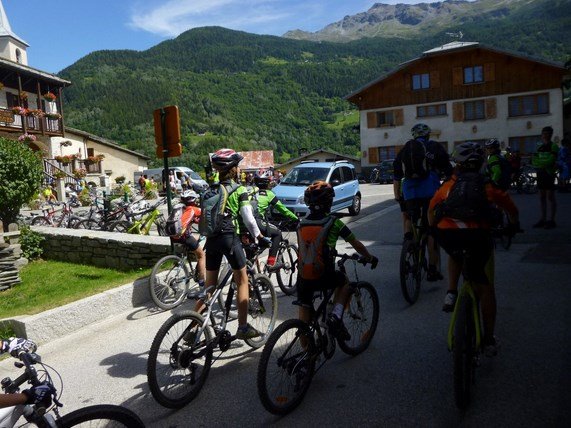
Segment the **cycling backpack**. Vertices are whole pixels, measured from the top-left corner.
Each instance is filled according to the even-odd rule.
[[[219,183],[212,185],[201,197],[201,216],[199,224],[199,231],[201,235],[208,237],[214,236],[220,234],[224,229],[229,228],[229,224],[232,220],[231,215],[227,208],[228,197],[241,186],[235,183],[229,186]]]
[[[418,178],[423,179],[429,176],[429,169],[427,164],[426,155],[427,153],[425,144],[421,141],[413,139],[408,141],[403,148],[401,156],[403,171],[405,178]]]
[[[455,182],[451,187],[447,197],[440,205],[437,210],[437,218],[447,217],[463,221],[479,221],[489,219],[490,211],[490,204],[488,201],[485,187],[486,183],[484,175],[476,172],[465,172],[458,175]]]
[[[498,154],[497,157],[499,165],[501,170],[501,175],[498,181],[493,183],[500,189],[505,191],[509,189],[511,182],[512,168],[510,162],[502,155]],[[492,170],[490,169],[497,163],[493,162],[488,165],[488,169]]]
[[[331,215],[319,220],[303,220],[297,230],[297,236],[299,249],[298,264],[298,271],[301,278],[307,280],[313,280],[320,279],[332,266],[330,254],[326,244],[327,236],[335,220]]]
[[[196,222],[195,217],[196,214],[195,207],[188,207],[183,204],[176,204],[167,219],[165,228],[166,234],[174,239],[181,239],[189,228],[192,221]]]

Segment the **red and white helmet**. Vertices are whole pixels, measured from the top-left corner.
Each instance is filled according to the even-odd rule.
[[[217,151],[212,155],[211,159],[211,163],[214,168],[220,171],[225,171],[230,169],[236,166],[243,160],[243,156],[238,153],[232,149],[224,148]]]

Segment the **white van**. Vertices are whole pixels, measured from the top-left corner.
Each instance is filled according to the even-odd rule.
[[[181,191],[182,187],[181,184],[187,176],[192,184],[196,184],[204,188],[208,186],[207,182],[197,173],[188,167],[169,167],[169,171],[174,171],[178,179],[177,184],[177,191]],[[163,181],[163,168],[155,168],[153,169],[149,169],[137,172],[134,175],[135,183],[138,183],[139,177],[146,174],[148,179],[153,178],[156,183],[159,183],[159,191],[164,191],[165,189]]]

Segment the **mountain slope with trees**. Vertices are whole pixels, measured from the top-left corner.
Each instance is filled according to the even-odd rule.
[[[231,146],[237,149],[275,149],[277,163],[296,156],[301,148],[312,149],[323,147],[354,155],[359,153],[358,123],[343,120],[352,107],[343,100],[344,96],[406,61],[419,56],[422,52],[452,40],[444,33],[457,30],[452,28],[415,38],[388,37],[364,38],[347,43],[316,42],[250,34],[217,27],[205,27],[187,31],[175,39],[163,42],[146,51],[99,51],[91,53],[60,73],[61,77],[71,80],[73,85],[65,90],[66,124],[113,140],[132,149],[154,157],[152,110],[175,103],[180,108],[184,154],[174,162],[200,169],[206,159],[206,154],[222,146]],[[546,2],[537,0],[493,22],[464,22],[461,28],[466,41],[477,41],[497,48],[515,50],[521,54],[563,62],[571,56],[571,48],[561,42],[571,37],[570,12],[566,9],[557,9],[555,0],[551,18],[536,26],[536,19],[542,18],[534,8]],[[520,25],[522,19],[535,24],[531,27]]]

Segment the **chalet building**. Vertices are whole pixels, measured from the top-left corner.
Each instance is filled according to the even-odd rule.
[[[65,127],[65,118],[62,100],[62,92],[71,82],[49,73],[28,66],[28,59],[26,50],[29,45],[12,31],[3,6],[0,0],[0,136],[27,144],[30,148],[41,153],[44,160],[45,181],[50,182],[58,177],[64,177],[57,184],[62,187],[67,183],[75,183],[74,171],[86,170],[86,181],[101,186],[109,186],[113,179],[120,176],[133,177],[135,171],[147,169],[148,157],[121,147],[105,139],[77,130]]]
[[[335,151],[326,149],[318,149],[310,152],[305,153],[298,157],[291,159],[284,163],[276,165],[275,169],[283,171],[287,173],[301,162],[313,161],[316,162],[332,162],[342,160],[346,160],[352,164],[353,164],[357,172],[361,172],[361,163],[359,158],[353,156],[345,155]]]
[[[483,142],[491,137],[499,138],[504,148],[508,146],[524,155],[534,152],[543,127],[551,125],[554,129],[554,141],[559,142],[564,130],[562,82],[569,77],[568,72],[562,65],[533,59],[481,45],[477,42],[453,42],[425,52],[420,57],[404,63],[392,71],[346,97],[348,101],[358,106],[360,113],[360,130],[363,169],[368,170],[382,160],[393,158],[407,140],[411,138],[410,129],[417,123],[426,123],[432,130],[432,139],[441,142],[450,153],[456,145],[466,141]]]

